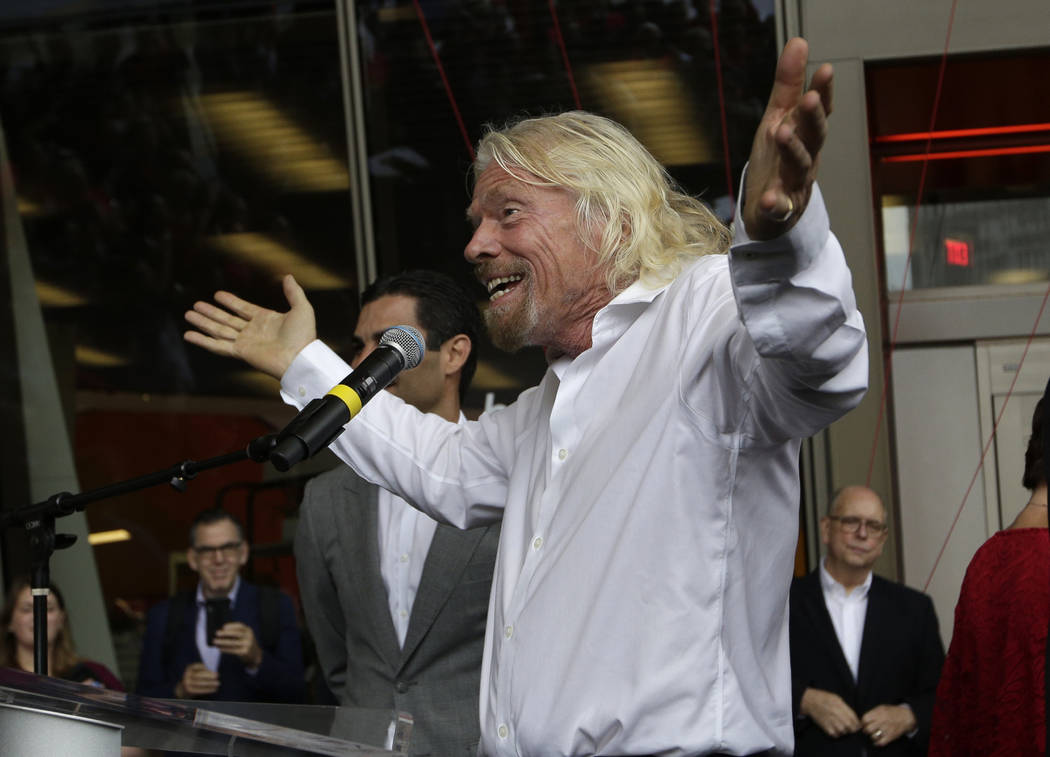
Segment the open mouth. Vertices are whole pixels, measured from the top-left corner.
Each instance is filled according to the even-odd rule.
[[[486,284],[489,295],[490,302],[494,302],[511,290],[523,279],[523,275],[516,274],[508,276],[498,277],[489,280]]]

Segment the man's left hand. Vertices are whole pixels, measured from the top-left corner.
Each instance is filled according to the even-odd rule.
[[[861,716],[862,729],[869,737],[874,745],[878,747],[886,746],[900,737],[916,729],[918,724],[914,714],[910,707],[903,705],[879,705]]]
[[[290,309],[285,312],[278,312],[244,300],[229,292],[221,291],[214,293],[215,304],[202,301],[195,302],[192,310],[185,313],[185,320],[197,329],[184,332],[184,339],[217,355],[236,357],[277,379],[281,378],[299,352],[316,338],[316,322],[314,310],[301,287],[289,273],[282,278],[282,288]]]
[[[832,108],[832,67],[825,63],[814,72],[808,90],[804,89],[809,46],[801,37],[788,41],[779,59],[772,93],[754,140],[748,166],[742,218],[748,235],[753,240],[770,239],[790,231],[807,206],[817,171],[818,157],[827,133],[827,118]]]
[[[256,639],[253,629],[244,623],[236,622],[229,622],[222,626],[216,633],[213,644],[224,653],[234,655],[240,659],[247,668],[257,668],[262,662],[263,652]]]

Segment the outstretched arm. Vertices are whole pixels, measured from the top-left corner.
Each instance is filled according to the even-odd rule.
[[[778,62],[772,93],[754,139],[748,166],[746,191],[741,215],[748,235],[753,240],[771,239],[791,229],[808,204],[812,186],[816,176],[819,154],[827,133],[827,119],[832,107],[832,66],[823,63],[814,73],[808,90],[804,90],[808,45],[802,38],[794,38],[787,43]]]
[[[238,358],[279,380],[297,354],[317,337],[314,311],[303,290],[291,275],[286,275],[281,283],[290,308],[286,313],[280,313],[248,302],[229,292],[217,291],[214,298],[219,307],[210,303],[199,301],[185,315],[186,320],[197,329],[184,332],[184,339],[215,354]]]
[[[809,436],[857,405],[867,388],[868,370],[864,326],[852,288],[851,276],[838,241],[830,231],[828,215],[815,180],[819,153],[826,135],[826,118],[831,106],[831,67],[823,65],[813,76],[812,89],[803,93],[808,46],[803,39],[792,39],[782,52],[770,101],[755,139],[736,218],[730,260],[734,294],[749,339],[740,339],[733,366],[737,379],[751,382],[753,432],[758,439],[779,440]]]

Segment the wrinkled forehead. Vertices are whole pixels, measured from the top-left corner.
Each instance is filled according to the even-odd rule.
[[[533,200],[545,193],[561,193],[575,198],[575,193],[569,189],[538,177],[520,168],[514,167],[507,169],[493,161],[482,173],[474,187],[471,202],[467,209],[468,220],[475,221],[488,209],[492,209],[511,199],[526,202]]]
[[[521,190],[545,183],[541,179],[518,167],[510,166],[506,168],[493,160],[478,176],[474,184],[472,199],[475,202],[480,198],[489,196],[514,189]]]

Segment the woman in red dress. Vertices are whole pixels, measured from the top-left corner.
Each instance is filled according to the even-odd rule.
[[[1048,533],[1047,488],[1041,444],[1044,397],[1036,406],[1031,437],[1025,457],[1024,486],[1032,492],[1027,505],[1008,528],[995,534],[977,551],[967,570],[956,609],[953,635],[938,689],[931,730],[930,757],[1021,757],[1046,754],[1045,665],[1048,622],[1050,618],[1050,537]]]

